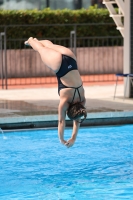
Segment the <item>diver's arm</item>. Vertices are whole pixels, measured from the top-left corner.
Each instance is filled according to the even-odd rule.
[[[79,122],[74,120],[73,123],[73,129],[71,138],[69,139],[65,145],[68,147],[69,147],[73,146],[76,140],[78,132],[80,125],[80,123]]]
[[[79,122],[75,120],[73,122],[73,129],[71,138],[69,139],[65,145],[68,147],[69,147],[73,146],[76,140],[78,132],[80,126],[80,122]],[[85,98],[83,102],[82,100],[82,105],[85,106],[86,100]]]
[[[79,122],[74,120],[73,123],[73,130],[71,138],[74,140],[76,140],[78,132],[80,125],[80,123]]]
[[[58,135],[59,139],[62,144],[64,144],[67,142],[64,140],[64,136],[65,124],[66,110],[67,106],[65,102],[66,101],[60,101],[60,103],[58,109]]]

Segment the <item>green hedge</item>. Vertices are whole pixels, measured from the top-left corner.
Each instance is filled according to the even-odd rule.
[[[89,45],[87,39],[84,43],[80,38],[77,42],[78,47],[87,46],[103,46],[105,45],[112,46],[112,41],[114,45],[122,45],[121,41],[120,39],[119,43],[117,39],[110,39],[106,43],[101,40],[100,44],[97,40],[98,37],[110,37],[118,36],[122,39],[120,32],[116,28],[114,21],[109,17],[109,13],[107,9],[99,9],[95,6],[96,7],[89,7],[89,9],[71,10],[66,9],[62,10],[50,10],[49,8],[42,10],[20,10],[18,11],[0,10],[0,32],[4,32],[4,27],[6,27],[7,43],[7,48],[9,49],[24,48],[24,40],[30,37],[30,36],[35,37],[39,39],[46,38],[44,39],[49,39],[55,43],[60,44],[66,46],[70,46],[70,31],[76,27],[77,33],[77,39],[81,37],[93,37],[93,39]],[[62,40],[58,39],[62,37]]]
[[[88,23],[91,25],[78,26],[77,29],[77,36],[120,36],[120,34],[118,30],[116,30],[116,26],[112,19],[112,18],[109,17],[109,13],[107,9],[99,9],[96,7],[90,7],[89,9],[73,10],[63,9],[65,10],[54,10],[46,9],[39,11],[41,10],[26,10],[12,11],[0,10],[0,25],[29,25],[28,27],[22,26],[8,27],[7,30],[7,37],[10,38],[27,38],[30,36],[41,38],[46,37],[50,38],[63,37],[68,37],[70,34],[70,30],[73,30],[73,26],[66,26],[69,24],[79,24]],[[30,26],[35,24],[39,25],[40,23],[40,27],[35,26],[31,27]],[[41,26],[42,24],[47,25],[53,24],[55,25],[47,26]],[[92,24],[94,23],[99,23],[96,25]],[[1,28],[0,27],[1,31],[3,31],[3,28]],[[60,26],[55,24],[59,24],[63,26]],[[105,25],[100,25],[102,23]]]

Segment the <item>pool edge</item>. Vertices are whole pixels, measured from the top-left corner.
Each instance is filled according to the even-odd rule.
[[[22,129],[41,128],[46,128],[57,127],[58,125],[58,115],[36,115],[34,116],[28,116],[12,117],[0,118],[0,128],[4,130],[15,129]],[[82,126],[93,126],[112,125],[133,124],[133,111],[123,111],[119,112],[106,112],[92,113],[88,113],[87,118],[81,125]],[[67,117],[66,120],[66,126],[71,127],[72,125],[72,121],[70,121]]]

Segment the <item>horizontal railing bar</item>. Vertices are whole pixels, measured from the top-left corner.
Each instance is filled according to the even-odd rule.
[[[19,27],[23,27],[21,26],[27,27],[32,26],[30,27],[39,26],[37,27],[42,26],[74,26],[72,25],[77,26],[92,25],[106,25],[104,24],[109,25],[116,25],[113,23],[81,23],[83,24],[78,23],[74,24],[75,23],[71,24],[19,24],[5,25],[0,25],[0,27],[17,27],[15,26]]]
[[[94,39],[92,38],[97,39],[106,39],[104,38],[108,39],[112,39],[114,38],[118,39],[116,38],[120,39],[123,37],[119,36],[110,36],[112,37],[108,36],[87,36],[85,37],[77,37],[77,39]],[[48,38],[51,40],[55,40],[53,39],[58,40],[62,40],[69,39],[69,37],[64,37],[66,38]],[[26,38],[22,38],[18,39],[20,38],[16,39],[10,39],[10,38],[6,40],[10,41],[8,40],[13,41],[18,41],[23,40]],[[41,39],[40,37],[39,39]]]

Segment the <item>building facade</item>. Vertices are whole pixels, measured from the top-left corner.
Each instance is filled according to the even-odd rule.
[[[65,9],[65,8],[73,10],[78,9],[84,8],[88,8],[90,5],[94,5],[97,4],[99,8],[103,7],[102,0],[37,0],[39,1],[33,0],[0,0],[0,9],[9,10],[13,10],[34,9],[38,9],[40,10],[49,7],[52,9]]]
[[[87,8],[91,5],[91,1],[93,0],[37,0],[39,1],[33,0],[0,0],[0,7],[1,9],[10,10],[31,9],[39,9],[39,10],[43,9],[47,7],[50,7],[52,9],[64,9],[66,8],[74,10],[74,9]]]

